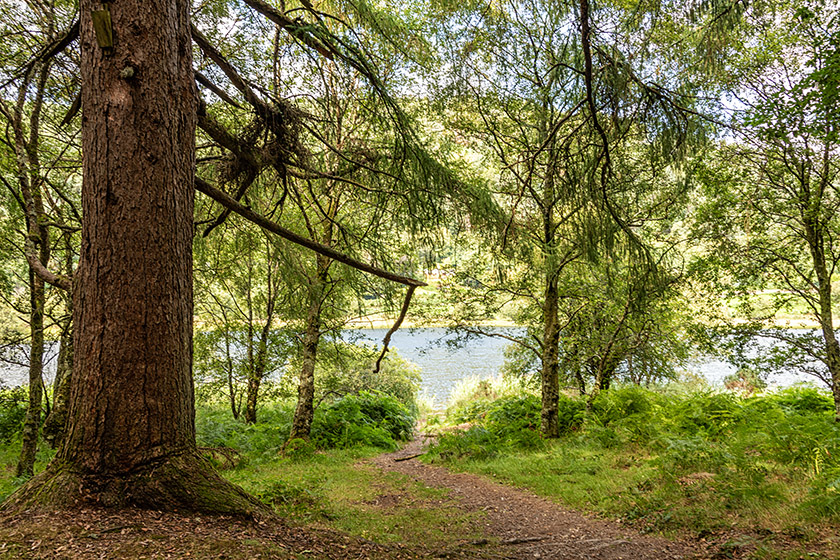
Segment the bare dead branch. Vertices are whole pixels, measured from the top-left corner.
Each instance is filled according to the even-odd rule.
[[[412,285],[409,285],[403,305],[400,314],[395,323],[392,327],[386,334],[383,341],[383,348],[374,368],[373,373],[379,373],[381,363],[388,351],[391,337],[399,328],[403,321],[407,313],[414,292],[417,286],[416,284]]]

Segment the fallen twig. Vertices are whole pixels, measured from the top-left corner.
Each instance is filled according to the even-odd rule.
[[[500,544],[505,545],[525,544],[526,543],[543,541],[549,537],[544,536],[542,537],[536,537],[518,538],[508,539],[500,542]]]
[[[394,458],[394,462],[398,462],[405,461],[419,457],[425,454],[425,452],[420,452],[422,453],[419,453],[403,457]]]

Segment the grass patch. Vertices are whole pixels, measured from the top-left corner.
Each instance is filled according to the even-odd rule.
[[[18,437],[9,442],[0,443],[0,503],[4,500],[29,479],[26,477],[14,477],[21,449],[21,443]],[[35,471],[36,473],[44,469],[56,452],[41,442],[36,456]]]
[[[470,517],[466,517],[450,506],[446,491],[428,488],[404,476],[392,473],[383,475],[371,467],[361,464],[364,459],[380,453],[381,449],[366,447],[315,452],[294,458],[282,457],[259,464],[251,464],[223,473],[226,477],[273,506],[285,518],[302,525],[317,523],[357,536],[383,543],[403,543],[407,546],[442,546],[455,540],[481,536]]]

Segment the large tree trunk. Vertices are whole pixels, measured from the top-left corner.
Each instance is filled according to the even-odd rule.
[[[196,452],[192,370],[192,266],[191,255],[196,94],[193,79],[189,17],[190,3],[185,0],[124,0],[110,5],[114,40],[113,54],[97,45],[91,13],[104,5],[85,0],[80,4],[83,155],[83,222],[81,253],[74,293],[74,340],[75,358],[67,434],[51,466],[12,496],[6,507],[71,505],[89,498],[101,504],[243,513],[256,512],[256,502],[215,474]]]

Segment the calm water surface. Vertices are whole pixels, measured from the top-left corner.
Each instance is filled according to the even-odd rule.
[[[504,348],[510,343],[502,338],[484,337],[472,338],[462,345],[452,345],[456,338],[443,328],[415,328],[398,330],[392,337],[390,347],[396,349],[400,356],[418,365],[422,375],[421,392],[434,399],[436,405],[441,406],[446,402],[452,389],[458,381],[469,377],[488,378],[497,376],[504,361]],[[736,372],[734,367],[720,360],[700,359],[688,366],[687,370],[706,378],[711,384],[720,384],[726,376]],[[10,386],[16,386],[27,382],[27,370],[21,363],[25,363],[25,356],[18,356],[18,364],[8,364],[0,362],[0,383]],[[380,346],[387,329],[360,329],[345,332],[345,338]],[[814,378],[804,375],[787,375],[771,376],[769,382],[771,386],[786,386],[798,382],[815,382]],[[45,372],[46,383],[51,383],[54,376],[58,345],[54,344],[48,348]],[[497,332],[513,335],[521,333],[523,329],[511,328],[499,328]]]

